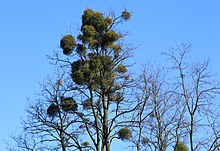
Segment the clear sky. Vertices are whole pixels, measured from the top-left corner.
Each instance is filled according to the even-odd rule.
[[[181,42],[191,43],[193,50],[192,55],[197,59],[205,59],[209,58],[211,60],[212,70],[220,75],[220,58],[220,4],[219,0],[204,1],[188,0],[181,1],[173,0],[141,0],[137,1],[121,0],[58,0],[2,0],[0,3],[0,53],[0,93],[1,97],[0,114],[0,151],[5,150],[4,139],[8,140],[11,133],[19,133],[21,118],[26,116],[24,110],[27,104],[27,98],[32,98],[36,93],[40,92],[39,85],[53,70],[53,66],[49,65],[49,60],[46,59],[46,55],[52,55],[54,49],[58,50],[59,41],[62,36],[67,33],[78,33],[77,29],[81,22],[81,15],[86,8],[91,8],[95,10],[107,13],[110,9],[119,14],[125,8],[133,13],[133,17],[130,22],[124,24],[123,29],[130,32],[130,36],[128,40],[137,44],[141,44],[134,53],[135,66],[155,60],[162,63],[164,59],[159,53]]]

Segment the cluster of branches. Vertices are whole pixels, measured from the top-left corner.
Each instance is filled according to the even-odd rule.
[[[219,92],[219,83],[215,81],[214,76],[209,69],[209,61],[198,63],[191,63],[186,59],[190,49],[190,45],[186,44],[182,44],[163,53],[174,65],[169,68],[155,68],[155,66],[144,67],[143,71],[137,78],[133,78],[131,73],[128,72],[127,60],[131,55],[131,51],[135,48],[124,43],[124,39],[126,35],[119,31],[116,27],[130,19],[131,15],[126,9],[117,18],[113,12],[107,16],[91,9],[86,9],[82,16],[82,21],[81,32],[75,39],[73,35],[67,35],[63,36],[60,42],[60,46],[63,52],[63,55],[56,53],[55,56],[50,58],[58,67],[56,74],[56,79],[52,78],[42,84],[42,92],[36,101],[31,101],[27,111],[28,116],[26,120],[23,120],[24,132],[22,135],[12,137],[15,141],[17,146],[7,148],[11,151],[15,150],[38,151],[62,150],[63,151],[72,150],[87,151],[91,150],[96,151],[110,151],[113,140],[127,142],[128,147],[138,151],[144,150],[161,151],[173,149],[177,151],[185,151],[189,150],[194,151],[203,149],[211,151],[219,149],[219,124],[216,96]]]
[[[176,151],[188,151],[186,150],[194,151],[201,150],[214,151],[220,149],[219,138],[219,121],[217,117],[219,116],[218,105],[219,105],[216,99],[216,95],[219,94],[220,87],[219,83],[215,79],[215,75],[211,72],[209,67],[210,63],[209,60],[201,62],[192,62],[188,60],[187,55],[190,55],[191,45],[187,44],[181,44],[161,54],[165,56],[174,64],[168,67],[156,68],[153,66],[145,67],[143,71],[142,76],[138,85],[139,90],[137,93],[137,100],[140,102],[139,107],[136,111],[137,124],[133,131],[135,133],[136,139],[132,140],[135,148],[139,151],[142,150],[152,150],[162,151],[174,149]]]

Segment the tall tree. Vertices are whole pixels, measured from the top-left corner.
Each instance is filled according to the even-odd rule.
[[[39,134],[43,139],[44,142],[55,142],[59,144],[60,150],[64,151],[72,149],[81,150],[110,151],[110,147],[113,139],[117,139],[126,140],[131,138],[132,136],[129,126],[133,121],[131,112],[135,110],[137,106],[132,101],[132,86],[134,82],[127,68],[126,61],[131,55],[132,46],[124,43],[124,38],[126,34],[121,32],[117,27],[130,19],[131,15],[126,9],[117,17],[111,12],[108,16],[88,8],[83,12],[82,19],[82,24],[80,30],[80,34],[75,38],[70,34],[63,36],[60,41],[60,46],[64,55],[55,54],[55,57],[50,57],[64,72],[65,81],[60,77],[55,82],[50,82],[44,88],[48,104],[43,103],[44,99],[34,105],[31,105],[29,113],[31,119],[24,124],[26,129],[32,134]]]
[[[126,59],[130,56],[131,47],[125,47],[123,40],[124,37],[123,33],[117,31],[117,26],[122,23],[130,19],[131,15],[127,10],[123,11],[121,15],[117,17],[113,14],[106,16],[99,12],[93,11],[91,8],[84,11],[82,17],[81,34],[77,35],[77,40],[71,35],[66,35],[61,39],[60,44],[64,54],[75,59],[73,62],[70,62],[71,68],[71,73],[72,81],[75,85],[74,90],[80,92],[80,98],[78,95],[79,102],[82,106],[83,115],[81,118],[83,124],[86,131],[87,137],[90,140],[88,145],[95,150],[110,151],[110,146],[112,141],[115,137],[118,134],[121,139],[128,139],[131,137],[131,133],[127,128],[127,122],[131,122],[131,119],[124,117],[135,109],[135,107],[131,107],[129,103],[129,91],[127,89],[132,82],[130,76],[127,72],[127,68],[125,64]],[[128,131],[121,131],[126,129]]]

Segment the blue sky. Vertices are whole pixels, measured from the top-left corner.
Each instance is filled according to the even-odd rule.
[[[8,139],[10,134],[19,132],[20,122],[20,118],[25,116],[24,110],[27,104],[27,98],[33,98],[36,93],[40,92],[39,85],[47,76],[53,72],[53,67],[46,58],[46,55],[53,55],[52,50],[58,50],[59,42],[62,35],[69,33],[78,34],[76,30],[80,24],[82,12],[87,8],[91,8],[95,10],[108,13],[110,9],[119,14],[125,8],[133,13],[133,17],[130,22],[123,25],[123,30],[129,31],[130,35],[127,40],[135,44],[141,44],[134,53],[135,66],[155,60],[160,63],[164,63],[164,59],[159,53],[179,43],[183,42],[192,44],[193,51],[192,58],[201,60],[209,58],[211,60],[212,70],[220,74],[219,64],[220,48],[219,41],[220,43],[220,1],[216,0],[208,1],[193,1],[189,0],[179,1],[170,0],[162,1],[155,1],[141,0],[137,1],[119,0],[104,1],[94,0],[90,1],[82,0],[81,1],[73,0],[56,1],[52,0],[42,1],[44,0],[18,0],[0,1],[0,70],[0,92],[1,96],[0,117],[1,122],[0,127],[0,150],[4,150],[5,146],[3,139]]]

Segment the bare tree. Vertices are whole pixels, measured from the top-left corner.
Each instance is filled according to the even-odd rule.
[[[189,117],[188,125],[186,128],[188,132],[189,139],[190,149],[192,151],[198,150],[202,148],[205,140],[209,138],[210,134],[206,133],[209,128],[211,127],[207,126],[207,119],[213,112],[215,103],[214,101],[216,94],[218,94],[220,89],[219,84],[214,78],[214,76],[209,69],[210,61],[205,61],[201,63],[190,63],[186,58],[192,46],[187,44],[182,44],[174,48],[173,48],[167,53],[162,54],[166,55],[175,65],[171,68],[178,73],[177,80],[177,85],[180,89],[176,89],[176,93],[179,93],[183,100],[187,110],[184,116]],[[206,136],[203,139],[202,136]]]
[[[179,139],[184,137],[185,135],[184,131],[180,130],[184,121],[184,117],[183,117],[185,109],[179,101],[179,96],[172,90],[175,89],[172,85],[173,83],[165,77],[165,71],[161,68],[156,68],[152,66],[145,68],[139,81],[138,88],[138,92],[137,99],[139,103],[139,106],[136,112],[136,125],[133,132],[136,132],[136,136],[133,138],[139,138],[132,141],[136,144],[137,151],[144,150],[156,150],[160,151],[169,149]]]
[[[186,44],[182,44],[162,54],[166,56],[175,64],[172,67],[156,68],[156,71],[153,65],[144,70],[138,83],[137,99],[139,103],[135,116],[134,137],[132,141],[138,151],[145,150],[154,150],[163,151],[172,149],[176,150],[182,146],[187,151],[187,144],[191,145],[189,150],[194,151],[204,148],[210,151],[219,149],[219,130],[218,109],[216,109],[217,103],[215,100],[217,94],[219,94],[219,83],[215,80],[215,76],[210,72],[209,65],[209,60],[201,63],[191,63],[186,56],[189,55],[191,46]]]
[[[22,135],[14,136],[12,137],[16,142],[18,148],[24,150],[60,150],[64,151],[71,150],[84,150],[90,148],[89,146],[83,146],[83,140],[78,139],[79,135],[83,134],[84,130],[80,128],[81,123],[81,119],[82,113],[78,111],[78,106],[74,98],[76,94],[72,92],[72,85],[66,76],[64,71],[59,70],[57,74],[57,78],[53,79],[50,78],[45,82],[41,84],[42,92],[37,96],[39,96],[35,101],[31,100],[27,109],[26,108],[27,115],[27,119],[24,119],[22,123],[24,131]]]

